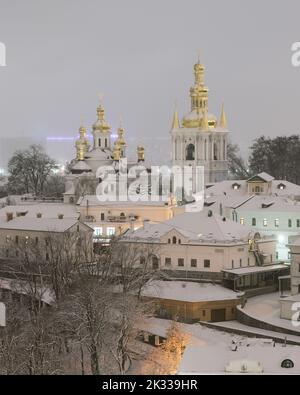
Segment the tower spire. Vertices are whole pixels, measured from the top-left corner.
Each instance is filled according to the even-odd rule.
[[[222,106],[220,120],[219,124],[221,128],[227,129],[228,125],[227,127],[227,120],[224,107],[224,103],[223,101]]]
[[[172,125],[172,130],[177,129],[181,128],[180,127],[180,124],[178,112],[177,105],[177,101],[175,101],[175,106],[173,118]]]

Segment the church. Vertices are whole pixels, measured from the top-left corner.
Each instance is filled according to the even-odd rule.
[[[195,84],[190,88],[191,110],[180,122],[177,107],[175,110],[171,130],[172,158],[172,165],[183,168],[191,166],[193,173],[198,166],[204,167],[204,185],[211,184],[227,179],[228,169],[227,160],[228,126],[223,104],[220,119],[208,112],[208,89],[205,84],[204,79],[205,66],[198,61],[194,66]],[[105,166],[112,166],[118,174],[120,160],[127,159],[126,152],[127,147],[124,128],[120,125],[117,131],[117,138],[113,144],[111,128],[106,119],[104,106],[101,102],[97,109],[97,119],[92,128],[93,141],[91,145],[85,127],[81,126],[79,130],[79,137],[75,142],[76,158],[71,162],[70,172],[66,177],[66,183],[64,197],[64,203],[76,203],[79,197],[86,195],[95,195],[97,187],[101,181],[96,175],[99,168]],[[151,175],[150,165],[145,165],[145,150],[143,146],[139,145],[136,150],[138,155],[135,161],[127,161],[128,170],[133,166],[144,165],[148,171]],[[151,185],[149,191],[142,191],[147,194],[151,189]]]
[[[227,159],[228,129],[224,106],[223,104],[219,121],[215,115],[208,112],[208,89],[205,85],[204,79],[205,67],[198,61],[194,66],[194,71],[195,79],[194,86],[190,88],[191,111],[183,117],[182,123],[180,123],[177,107],[175,110],[171,129],[172,149],[172,164],[180,167],[189,166],[195,167],[200,166],[204,166],[204,184],[209,184],[219,182],[227,179],[228,170]]]

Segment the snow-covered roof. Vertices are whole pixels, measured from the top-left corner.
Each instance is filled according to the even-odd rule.
[[[246,181],[250,182],[255,179],[259,178],[264,181],[266,182],[270,182],[275,179],[274,178],[274,177],[265,172],[262,172],[258,174],[252,177],[251,177]]]
[[[89,165],[84,161],[77,161],[75,165],[73,167],[72,165],[72,170],[81,171],[89,171],[87,172],[91,171],[91,169]]]
[[[34,203],[26,203],[28,204],[6,206],[0,210],[0,225],[7,221],[6,214],[11,212],[15,218],[18,213],[22,213],[27,218],[36,218],[38,214],[42,214],[42,218],[58,218],[58,214],[59,215],[63,214],[64,218],[78,219],[80,215],[77,210],[75,206],[70,204],[56,203],[42,203],[38,204]]]
[[[288,266],[284,264],[272,264],[274,265],[258,266],[248,267],[232,269],[226,269],[222,270],[223,272],[230,273],[238,275],[243,275],[247,274],[256,273],[266,272],[280,270],[289,268],[288,267]]]
[[[213,301],[237,299],[242,296],[242,293],[238,293],[224,287],[207,283],[199,283],[183,281],[154,281],[145,286],[142,291],[142,295],[146,297],[165,299],[189,302]]]
[[[248,182],[255,177],[253,177],[248,180],[227,180],[216,183],[208,187],[205,191],[206,197],[213,196],[241,196],[248,195]],[[300,186],[285,180],[275,180],[273,177],[266,173],[261,173],[256,176],[267,182],[271,184],[267,192],[268,195],[281,196],[300,196]]]
[[[86,195],[83,197],[79,198],[77,204],[83,207],[86,207],[87,205],[92,206],[106,206],[127,207],[149,206],[160,207],[165,207],[170,206],[169,202],[167,201],[151,201],[149,196],[149,199],[144,201],[133,201],[129,200],[125,201],[100,201],[96,195]]]
[[[198,212],[186,212],[175,217],[160,224],[149,225],[129,233],[125,236],[132,239],[156,239],[158,240],[172,230],[176,230],[184,236],[190,241],[194,243],[201,243],[205,242],[212,243],[220,242],[226,243],[242,241],[246,241],[251,231],[249,227],[230,220],[215,214],[209,215],[208,211],[202,211]]]
[[[61,219],[55,218],[31,218],[26,216],[24,217],[18,217],[14,219],[7,222],[2,222],[0,225],[0,230],[14,230],[31,231],[59,232],[65,232],[79,222],[78,220],[73,218],[65,218]]]
[[[100,147],[93,149],[85,154],[85,158],[89,160],[98,160],[105,161],[110,160],[112,163],[112,151],[108,148],[101,148]]]

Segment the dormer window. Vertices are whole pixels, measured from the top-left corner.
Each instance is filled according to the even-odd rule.
[[[277,188],[280,190],[284,190],[286,187],[286,185],[282,183],[278,184]]]
[[[176,236],[173,236],[172,240],[172,244],[176,244],[177,242],[177,240]]]
[[[235,184],[232,184],[232,188],[235,190],[236,190],[240,189],[241,185],[237,183],[233,183]]]

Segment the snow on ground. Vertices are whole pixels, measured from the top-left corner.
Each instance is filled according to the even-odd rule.
[[[293,326],[292,321],[280,318],[280,295],[277,291],[276,293],[272,293],[249,298],[245,306],[242,310],[249,316],[258,320],[286,329],[292,330],[300,333],[300,327]]]
[[[247,361],[256,361],[261,363],[264,373],[275,374],[300,374],[300,347],[298,346],[275,344],[269,339],[248,338],[245,336],[227,333],[204,327],[198,324],[181,324],[183,330],[190,334],[190,341],[184,353],[178,372],[180,374],[194,373],[195,374],[225,374],[225,367],[232,361],[240,360]],[[143,324],[143,329],[161,336],[165,336],[171,321],[156,318],[152,318]],[[281,368],[281,362],[286,359],[291,359],[295,364],[294,368],[289,369]],[[237,347],[237,351],[232,351],[233,341]]]

